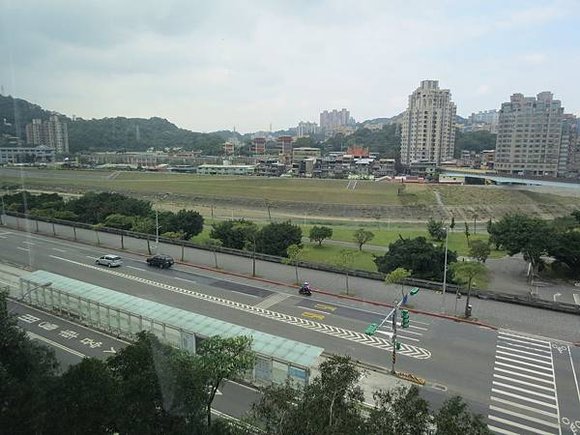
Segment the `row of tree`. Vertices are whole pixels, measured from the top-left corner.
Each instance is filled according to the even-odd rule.
[[[203,229],[204,219],[199,213],[189,210],[181,210],[176,213],[165,211],[157,213],[153,210],[150,202],[130,197],[117,193],[103,192],[99,193],[89,192],[78,198],[65,201],[63,197],[57,194],[44,194],[35,195],[25,191],[17,193],[4,195],[2,199],[7,210],[36,216],[80,222],[95,225],[126,230],[149,234],[155,234],[157,225],[160,234],[169,237],[186,240],[201,233]]]
[[[376,407],[365,408],[363,392],[359,385],[362,373],[355,363],[347,356],[332,356],[320,365],[320,373],[303,390],[289,383],[264,388],[260,399],[245,419],[246,425],[233,424],[223,420],[211,420],[212,402],[225,379],[234,379],[253,367],[256,360],[248,337],[221,338],[216,336],[202,341],[195,355],[162,343],[154,335],[144,332],[137,334],[136,341],[105,361],[87,358],[62,373],[52,351],[40,343],[32,341],[17,325],[14,317],[8,312],[6,294],[0,292],[0,433],[73,434],[205,434],[242,435],[260,431],[273,435],[314,434],[318,435],[361,434],[420,434],[429,432],[439,434],[489,434],[481,417],[472,415],[460,397],[451,398],[434,415],[417,388],[379,391],[374,394]]]

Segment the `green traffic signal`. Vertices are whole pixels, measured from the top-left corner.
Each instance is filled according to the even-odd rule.
[[[395,344],[396,350],[400,350],[401,346],[401,343],[397,341]]]
[[[379,326],[377,323],[371,323],[365,330],[365,334],[371,336],[375,334]]]
[[[409,314],[408,310],[401,310],[401,325],[404,329],[408,328],[410,323]]]

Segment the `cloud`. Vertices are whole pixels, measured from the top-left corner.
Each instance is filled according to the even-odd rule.
[[[533,92],[551,87],[568,106],[580,111],[580,90],[562,84],[574,82],[580,53],[574,41],[580,36],[574,18],[580,11],[580,5],[569,1],[527,3],[517,0],[504,5],[498,0],[491,0],[480,5],[451,0],[434,3],[419,0],[403,2],[333,0],[278,2],[263,0],[167,1],[83,2],[71,7],[70,1],[13,0],[0,6],[0,57],[10,61],[0,69],[0,83],[13,94],[58,111],[87,118],[106,116],[162,116],[186,128],[206,131],[237,126],[240,131],[250,131],[273,124],[273,128],[287,128],[302,120],[317,120],[320,110],[347,107],[357,120],[395,115],[406,108],[407,97],[423,79],[438,79],[442,87],[451,89],[459,114],[495,107],[515,91]],[[547,55],[560,60],[557,76],[547,61]]]

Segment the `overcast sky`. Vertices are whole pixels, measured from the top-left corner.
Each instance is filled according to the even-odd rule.
[[[395,115],[406,109],[407,97],[425,79],[439,80],[441,87],[450,89],[460,115],[467,116],[474,111],[497,108],[516,91],[530,96],[549,89],[561,100],[567,112],[580,113],[580,1],[444,0],[265,1],[121,0],[0,0],[0,83],[4,94],[20,97],[65,114],[87,118],[113,116],[166,118],[179,126],[201,132],[235,127],[239,132],[288,128],[302,120],[318,122],[320,110],[347,107],[356,121]]]

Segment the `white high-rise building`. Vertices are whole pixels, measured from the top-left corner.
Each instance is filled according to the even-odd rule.
[[[304,137],[316,134],[318,133],[318,125],[314,122],[308,122],[300,121],[297,127],[297,137]]]
[[[564,110],[559,100],[554,100],[552,92],[542,92],[536,97],[526,97],[522,94],[517,93],[510,96],[510,101],[502,104],[499,117],[498,132],[496,145],[495,168],[498,172],[510,174],[546,176],[561,176],[565,174],[569,157],[571,136],[575,133],[566,129],[564,140],[562,136],[564,117]],[[573,124],[573,120],[566,120],[566,124]]]
[[[425,80],[409,97],[408,107],[404,114],[401,135],[401,164],[408,166],[413,162],[421,161],[434,163],[438,165],[445,161],[453,159],[455,138],[456,105],[451,101],[451,92],[447,89],[440,89],[437,80]]]
[[[344,108],[339,111],[335,109],[331,111],[326,110],[320,113],[320,128],[327,132],[336,130],[342,127],[350,126],[351,122],[350,112]]]

